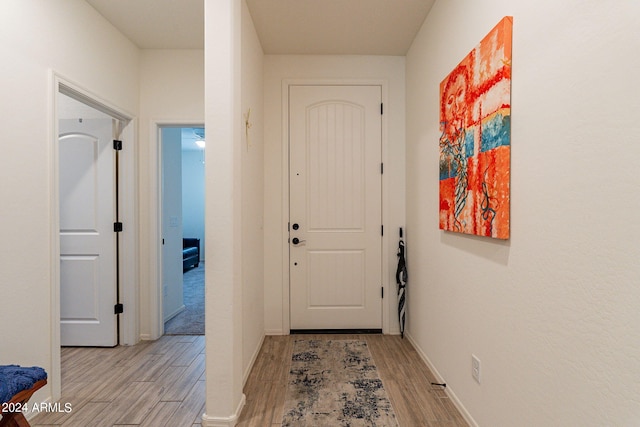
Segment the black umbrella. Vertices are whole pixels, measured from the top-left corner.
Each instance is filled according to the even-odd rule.
[[[396,277],[398,297],[398,311],[401,337],[404,338],[404,333],[406,313],[405,308],[406,286],[408,277],[407,272],[405,256],[405,244],[402,238],[403,236],[402,228],[400,228],[400,237],[398,251],[398,264],[396,273]]]

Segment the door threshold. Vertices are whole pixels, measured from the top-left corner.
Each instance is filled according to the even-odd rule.
[[[290,332],[291,335],[298,334],[382,334],[382,329],[291,329]]]

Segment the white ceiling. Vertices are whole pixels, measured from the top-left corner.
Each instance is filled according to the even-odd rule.
[[[204,0],[85,0],[91,5],[104,17],[136,45],[143,49],[202,49],[204,38]]]
[[[265,54],[356,54],[379,55],[405,55],[435,0],[246,0]]]
[[[380,55],[405,55],[435,0],[246,0],[265,54],[357,54]],[[137,46],[144,49],[178,49],[203,48],[204,28],[204,0],[85,0]]]

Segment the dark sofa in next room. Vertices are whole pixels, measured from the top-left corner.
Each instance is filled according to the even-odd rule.
[[[198,267],[199,263],[200,253],[200,239],[194,238],[183,238],[183,269],[193,266],[194,267]]]

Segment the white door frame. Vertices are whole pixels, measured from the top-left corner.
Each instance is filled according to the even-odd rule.
[[[162,286],[162,252],[161,248],[162,234],[162,188],[161,184],[162,174],[161,128],[170,127],[178,127],[182,128],[193,127],[204,127],[204,120],[199,121],[181,120],[151,120],[149,136],[151,141],[149,157],[150,183],[149,193],[155,198],[156,204],[152,206],[149,218],[149,303],[150,335],[142,337],[144,339],[155,340],[161,337],[164,333]]]
[[[282,287],[282,321],[284,334],[289,334],[290,328],[290,277],[289,246],[288,241],[289,237],[288,224],[290,223],[289,194],[289,87],[295,85],[334,85],[355,86],[359,85],[368,86],[380,86],[382,94],[382,103],[388,106],[388,80],[379,79],[285,79],[282,83],[281,93],[282,105],[282,201],[283,222],[282,227],[282,270],[283,274]],[[388,245],[389,231],[382,236],[382,284],[384,291],[384,297],[382,305],[382,330],[383,334],[389,333],[389,302],[392,288],[388,282],[389,273],[388,262]],[[389,216],[387,175],[382,174],[382,224]],[[382,162],[386,164],[388,144],[388,133],[387,114],[382,114]]]
[[[121,184],[119,214],[125,228],[120,236],[120,299],[126,311],[121,315],[119,329],[121,345],[133,345],[138,341],[139,333],[138,294],[138,223],[136,203],[137,197],[136,177],[137,171],[136,163],[137,159],[136,122],[133,115],[123,109],[113,105],[104,99],[51,69],[49,102],[51,113],[49,126],[50,190],[50,208],[51,226],[50,230],[51,278],[51,368],[50,380],[53,400],[59,400],[61,393],[60,324],[60,248],[59,229],[60,225],[59,210],[59,142],[57,94],[60,91],[73,98],[122,121],[123,127],[119,130],[120,138],[124,141],[120,165],[120,174],[119,179]]]

